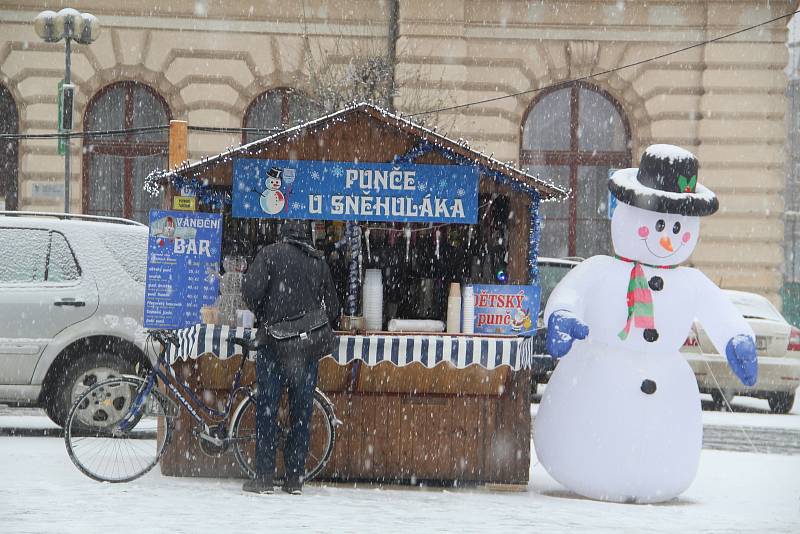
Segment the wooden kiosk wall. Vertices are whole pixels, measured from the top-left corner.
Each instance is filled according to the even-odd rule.
[[[514,372],[507,367],[489,370],[474,365],[461,371],[446,363],[429,370],[418,364],[398,368],[387,362],[371,368],[359,361],[342,367],[329,358],[321,361],[318,386],[330,396],[342,425],[338,428],[333,458],[320,478],[337,480],[466,482],[524,484],[528,481],[530,458],[530,373],[528,369]],[[248,147],[250,153],[233,154],[238,158],[319,160],[351,162],[390,162],[397,155],[405,154],[420,141],[419,136],[361,113],[353,113],[314,131],[300,132],[260,146],[258,142]],[[191,431],[190,418],[182,414],[174,439],[161,464],[163,474],[181,476],[242,476],[231,452],[215,459],[203,455]],[[528,197],[481,175],[479,192],[504,194],[510,198],[509,282],[528,283]],[[204,356],[197,362],[178,363],[178,374],[188,375],[197,390],[222,399],[230,381],[213,379],[235,362],[211,360]],[[220,158],[200,167],[199,177],[214,185],[231,187],[233,161]],[[434,150],[414,160],[421,164],[452,164]]]
[[[321,361],[318,386],[329,396],[342,423],[336,430],[336,442],[331,460],[319,479],[340,481],[467,483],[527,484],[530,459],[530,370],[512,372],[507,368],[488,370],[475,366],[460,371],[442,363],[430,371],[417,363],[400,369],[387,362],[371,368],[358,361],[342,367],[327,357]],[[161,463],[162,474],[173,476],[243,477],[231,450],[218,458],[205,456],[191,430],[192,419],[182,410],[173,437],[174,443],[168,448]],[[221,361],[204,355],[198,362],[177,363],[177,374],[188,378],[190,385],[207,400],[217,399],[219,408],[226,399],[230,379],[239,359]],[[248,363],[247,381],[254,380],[254,366]]]

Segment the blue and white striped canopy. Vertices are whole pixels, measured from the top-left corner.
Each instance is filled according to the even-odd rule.
[[[530,351],[525,349],[529,343],[524,343],[523,338],[428,335],[338,335],[335,349],[332,356],[339,364],[344,365],[355,360],[360,360],[371,366],[387,361],[401,367],[417,361],[429,369],[443,362],[448,362],[460,369],[476,364],[488,370],[507,365],[514,371],[530,367]],[[240,353],[240,349],[228,340],[232,337],[252,339],[256,330],[216,325],[196,325],[177,331],[180,347],[170,347],[168,354],[169,364],[181,360],[193,359],[210,352],[223,360]],[[253,359],[256,353],[252,352],[248,356]]]

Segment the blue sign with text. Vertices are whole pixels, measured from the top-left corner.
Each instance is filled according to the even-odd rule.
[[[537,320],[540,304],[541,293],[539,285],[474,285],[474,333],[529,336],[534,334],[537,328]]]
[[[145,295],[144,327],[149,328],[177,329],[199,323],[201,306],[213,304],[218,296],[218,277],[221,249],[222,219],[220,214],[176,211],[151,210],[150,215],[150,227]]]
[[[233,165],[233,217],[263,218],[455,223],[472,224],[477,223],[478,207],[478,170],[475,166],[398,164],[244,159],[235,159]]]

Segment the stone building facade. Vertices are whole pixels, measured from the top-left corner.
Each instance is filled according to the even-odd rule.
[[[570,202],[545,206],[542,255],[582,255],[609,252],[605,181],[609,169],[636,165],[643,149],[653,142],[675,143],[694,152],[701,162],[700,179],[720,196],[721,211],[703,221],[702,239],[691,261],[722,286],[757,291],[778,301],[784,261],[784,192],[786,180],[787,19],[730,38],[608,74],[587,76],[650,58],[797,10],[798,1],[725,0],[721,1],[470,0],[398,1],[394,107],[501,160],[513,161],[574,191]],[[189,147],[191,160],[219,152],[246,139],[237,127],[281,128],[326,110],[320,88],[347,82],[364,60],[386,53],[392,1],[353,0],[286,2],[151,1],[87,0],[70,5],[98,16],[104,29],[95,44],[74,46],[75,130],[104,130],[166,124],[171,119],[184,119],[192,126],[235,129],[229,133],[190,131]],[[43,4],[32,0],[15,0],[13,7],[0,7],[0,130],[27,133],[53,132],[57,125],[56,87],[64,72],[64,45],[42,43],[34,33],[32,21]],[[151,202],[138,187],[148,171],[166,165],[166,133],[154,132],[73,140],[72,211],[143,218]],[[63,160],[53,139],[7,142],[0,164],[0,194],[9,208],[58,211],[63,207]],[[482,104],[425,114],[421,112],[485,100]],[[61,2],[49,2],[48,9],[61,9]],[[551,87],[576,78],[582,82]]]
[[[784,316],[793,324],[800,324],[800,17],[795,16],[789,25],[789,35],[788,39],[789,59],[786,71],[788,78],[787,95],[788,103],[787,178],[784,200],[785,240],[784,238],[785,260],[784,284],[782,295]]]

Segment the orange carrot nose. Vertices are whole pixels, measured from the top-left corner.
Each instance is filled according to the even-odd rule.
[[[659,242],[661,246],[665,249],[670,252],[673,252],[673,248],[672,243],[670,238],[666,236],[665,236],[661,238]]]

